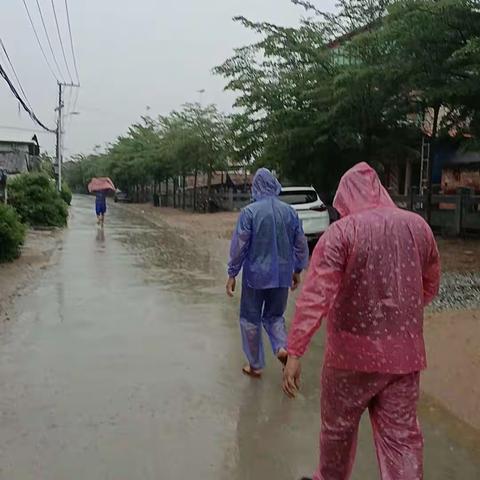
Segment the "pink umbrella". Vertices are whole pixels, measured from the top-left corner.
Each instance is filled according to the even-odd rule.
[[[88,186],[88,190],[91,194],[92,193],[100,191],[109,191],[109,190],[114,192],[117,190],[116,189],[111,179],[107,177],[102,177],[100,178],[93,178],[90,182]]]

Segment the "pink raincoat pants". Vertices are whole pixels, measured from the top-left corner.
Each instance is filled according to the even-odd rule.
[[[320,464],[313,480],[346,480],[350,478],[355,457],[357,436],[361,416],[368,408],[374,434],[374,439],[382,480],[421,480],[423,476],[423,439],[420,429],[416,411],[419,394],[419,373],[400,375],[377,373],[368,373],[340,370],[326,367],[323,372],[322,385],[320,451]]]

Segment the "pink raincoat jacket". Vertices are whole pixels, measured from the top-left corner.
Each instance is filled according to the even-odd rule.
[[[423,320],[424,308],[438,293],[440,277],[440,261],[435,239],[428,225],[420,216],[397,208],[382,185],[375,171],[365,163],[359,163],[341,179],[334,206],[343,218],[331,226],[318,243],[313,255],[303,291],[299,297],[288,341],[289,355],[303,356],[313,335],[320,326],[323,318],[327,318],[327,340],[325,366],[347,370],[401,374],[419,371],[427,367],[423,334]]]

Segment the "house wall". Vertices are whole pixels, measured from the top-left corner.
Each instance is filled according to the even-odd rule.
[[[9,174],[21,173],[34,170],[38,167],[39,161],[39,151],[38,146],[33,143],[4,141],[0,140],[0,169]]]

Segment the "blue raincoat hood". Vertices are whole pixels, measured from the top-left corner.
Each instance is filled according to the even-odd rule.
[[[282,187],[279,181],[275,177],[268,169],[264,168],[260,168],[257,172],[254,178],[253,183],[252,190],[252,194],[254,201],[258,201],[270,197],[275,197],[279,196]]]

